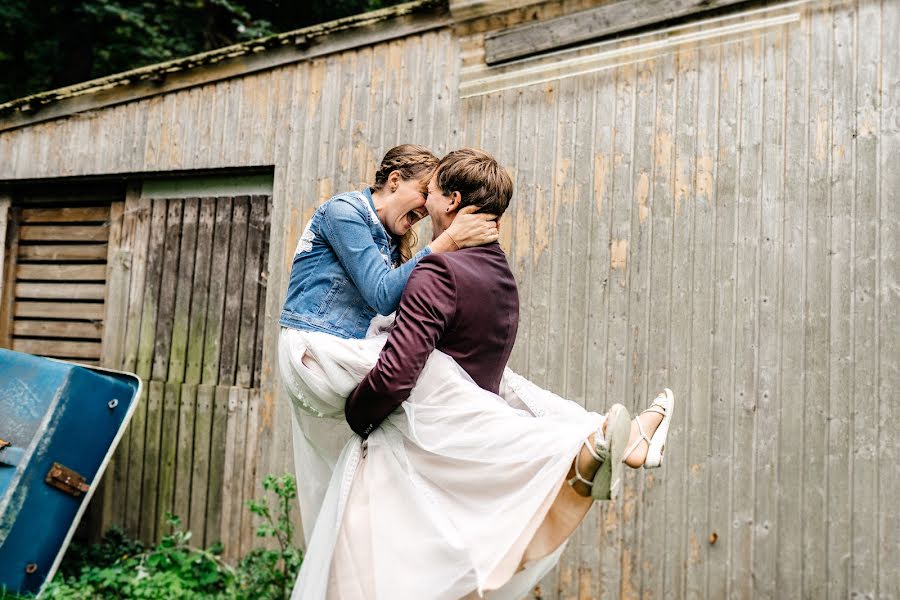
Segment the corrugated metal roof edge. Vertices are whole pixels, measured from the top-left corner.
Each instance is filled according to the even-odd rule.
[[[161,80],[172,74],[211,66],[227,60],[288,46],[303,47],[310,45],[315,39],[338,32],[360,28],[380,22],[437,8],[446,9],[448,0],[415,0],[410,2],[288,32],[273,35],[161,63],[154,64],[57,89],[42,92],[0,104],[0,120],[13,114],[31,112],[61,101],[140,82],[149,82]]]

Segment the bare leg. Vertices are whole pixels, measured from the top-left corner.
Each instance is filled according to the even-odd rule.
[[[630,438],[628,444],[629,449],[637,440],[642,439],[635,448],[625,460],[626,465],[633,468],[639,468],[644,464],[649,446],[647,442],[641,438],[638,426],[636,422],[632,419]],[[650,438],[663,420],[663,415],[655,412],[645,412],[637,417],[641,422],[644,430]]]
[[[574,477],[577,463],[581,477],[588,481],[592,481],[597,471],[601,467],[602,463],[594,458],[586,447],[582,445],[577,459],[573,461],[566,479]],[[591,487],[581,481],[576,481],[572,484],[572,488],[578,495],[587,497],[591,496]],[[594,447],[596,434],[591,434],[587,443]],[[605,435],[607,422],[605,420],[601,429]]]

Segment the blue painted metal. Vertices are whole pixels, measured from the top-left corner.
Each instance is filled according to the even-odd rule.
[[[0,438],[10,444],[0,449],[0,588],[15,592],[38,592],[45,581],[52,577],[110,457],[128,422],[139,397],[140,380],[132,374],[89,368],[68,363],[0,349]],[[83,476],[91,487],[76,497],[49,485],[45,479],[53,463],[59,463]]]

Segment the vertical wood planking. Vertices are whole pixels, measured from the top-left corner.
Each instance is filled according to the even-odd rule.
[[[698,80],[698,58],[696,48],[687,46],[676,53],[675,128],[673,155],[674,169],[670,305],[669,330],[669,373],[667,386],[680,395],[687,393],[693,399],[692,376],[692,314],[694,295],[692,291],[693,246],[694,238],[693,222],[695,209],[694,194],[696,132]],[[682,419],[672,421],[669,432],[671,441],[667,443],[665,470],[665,491],[666,515],[668,522],[667,540],[672,550],[665,555],[667,563],[664,580],[665,593],[683,597],[686,592],[686,570],[680,567],[689,561],[687,524],[686,485],[689,476],[688,451],[695,438],[687,433],[691,416],[691,403]]]
[[[719,47],[699,48],[694,184],[692,201],[694,234],[692,288],[694,297],[691,315],[691,397],[681,404],[687,413],[684,439],[687,440],[687,493],[685,498],[687,518],[687,569],[685,577],[685,598],[707,598],[709,532],[708,525],[708,500],[717,483],[710,481],[708,459],[711,447],[710,431],[712,398],[710,374],[711,370],[714,321],[714,273],[716,206],[714,182],[716,177],[718,105]]]
[[[541,90],[529,89],[525,91],[518,91],[520,96],[519,107],[521,113],[518,136],[522,151],[518,161],[515,189],[518,190],[515,211],[515,240],[516,254],[510,262],[518,285],[520,314],[517,338],[511,356],[510,362],[515,369],[527,376],[534,377],[530,372],[529,358],[531,343],[531,314],[528,309],[531,290],[533,286],[533,263],[532,244],[534,237],[534,213],[536,200],[532,183],[535,178],[535,167],[537,160],[537,131],[536,124]],[[464,111],[478,101],[480,106],[480,98],[464,100],[462,107]],[[470,139],[464,138],[469,143],[475,143]]]
[[[241,196],[234,199],[234,210],[232,216],[228,268],[225,284],[224,312],[222,314],[221,343],[219,349],[219,383],[223,385],[235,385],[240,327],[240,321],[248,231],[249,197]]]
[[[759,291],[757,309],[759,313],[758,350],[758,387],[756,405],[754,522],[753,527],[753,571],[761,573],[775,573],[777,550],[777,485],[779,402],[781,395],[778,382],[781,349],[782,263],[783,242],[782,238],[783,202],[781,195],[784,167],[783,154],[784,76],[783,31],[771,30],[762,37],[763,68],[762,127],[760,214],[760,234],[756,243],[759,249]],[[754,592],[767,598],[779,595],[774,576],[754,580]]]
[[[169,360],[167,382],[185,382],[189,336],[191,299],[197,250],[199,211],[199,198],[186,198],[183,203],[183,210],[177,279],[175,285],[175,301],[173,313],[171,347],[169,353]]]
[[[613,152],[610,168],[613,184],[609,205],[610,213],[610,245],[608,269],[609,296],[606,316],[608,323],[605,353],[607,374],[605,396],[608,406],[627,398],[628,278],[631,255],[631,202],[634,190],[634,127],[636,116],[637,70],[633,63],[616,68]],[[623,494],[617,502],[604,503],[598,506],[602,521],[601,548],[601,598],[617,598],[620,594],[622,579],[621,565],[622,547],[622,510]]]
[[[255,546],[255,535],[257,520],[247,509],[247,501],[261,497],[262,493],[261,477],[268,474],[258,472],[259,461],[256,453],[259,441],[259,408],[261,397],[259,390],[250,389],[244,391],[246,398],[246,439],[244,445],[246,450],[244,457],[242,490],[238,493],[241,500],[239,507],[241,512],[240,543],[240,555],[243,556]]]
[[[733,485],[732,510],[735,523],[731,548],[731,593],[738,598],[753,598],[752,554],[754,507],[754,451],[756,412],[758,404],[759,316],[758,310],[759,282],[760,182],[762,137],[762,40],[756,32],[752,38],[742,43],[739,116],[740,128],[737,182],[737,269],[735,273],[737,300],[735,317],[736,321],[735,383],[733,406]]]
[[[882,549],[877,560],[879,568],[876,597],[900,597],[900,575],[895,567],[900,561],[900,514],[893,508],[900,493],[900,482],[896,476],[896,467],[900,460],[900,438],[893,434],[891,424],[897,423],[900,413],[896,400],[896,390],[900,388],[900,340],[894,332],[900,319],[900,227],[894,215],[896,192],[900,187],[900,175],[896,168],[900,160],[900,39],[895,32],[900,30],[900,5],[884,1],[881,5],[881,69],[878,174],[878,237],[880,245],[878,272],[876,276],[878,293],[876,316],[879,332],[886,333],[878,336],[878,422],[877,461],[879,473],[877,514],[879,519],[878,548]]]
[[[648,337],[652,341],[647,348],[647,390],[651,391],[670,386],[668,364],[670,334],[666,325],[670,320],[671,265],[674,174],[674,154],[676,78],[677,72],[674,54],[669,53],[657,58],[655,67],[654,117],[652,139],[653,161],[648,190],[650,238],[650,260],[647,291],[648,315],[647,319]],[[643,595],[659,598],[666,595],[666,576],[669,566],[665,560],[654,564],[643,557],[648,548],[660,544],[668,547],[672,542],[668,531],[665,486],[666,473],[660,472],[644,476],[641,528],[641,591]],[[636,192],[641,195],[641,182],[638,178]],[[637,210],[639,220],[641,208],[639,203]]]
[[[828,7],[813,7],[811,11],[811,36],[810,61],[808,181],[806,262],[807,266],[806,338],[804,370],[807,382],[804,409],[803,465],[803,536],[801,550],[803,557],[803,578],[802,593],[808,597],[824,597],[827,592],[827,530],[826,471],[827,433],[829,346],[829,291],[830,287],[829,248],[830,175],[829,171],[832,63],[832,35],[831,12]]]
[[[598,509],[565,557],[560,574],[540,591],[543,596],[643,595],[819,597],[829,595],[897,596],[897,520],[888,508],[899,491],[890,475],[900,453],[886,425],[896,419],[890,391],[898,386],[896,343],[890,335],[897,313],[896,227],[890,217],[897,159],[898,6],[884,1],[822,2],[773,9],[779,14],[799,11],[800,21],[759,31],[760,53],[755,56],[751,31],[742,56],[733,36],[699,43],[695,132],[685,125],[684,73],[676,75],[671,48],[655,57],[655,102],[636,96],[635,120],[615,123],[616,68],[553,82],[557,98],[546,101],[543,84],[458,100],[459,40],[451,29],[306,62],[0,134],[0,159],[5,176],[33,177],[276,164],[271,254],[266,281],[257,282],[253,316],[246,315],[248,271],[241,273],[241,308],[233,382],[266,388],[259,400],[257,442],[244,453],[243,495],[251,494],[247,469],[269,472],[291,462],[285,406],[279,403],[274,348],[290,253],[306,219],[325,193],[367,178],[380,153],[397,141],[432,142],[439,153],[464,142],[488,147],[516,177],[516,197],[502,232],[522,293],[521,333],[512,364],[552,388],[578,398],[583,381],[586,405],[598,410],[623,399],[636,409],[662,385],[685,380],[666,465],[662,471],[629,473],[625,510]],[[216,206],[210,203],[206,276],[202,276],[204,203],[200,203],[194,280],[186,292],[176,284],[170,313],[158,303],[166,279],[166,225],[157,230],[150,213],[162,202],[142,199],[147,213],[126,201],[123,227],[135,207],[135,250],[128,278],[126,325],[119,331],[124,367],[152,374],[166,361],[166,378],[177,384],[184,315],[191,314],[184,353],[184,381],[219,383],[219,353],[231,240],[231,205],[226,220],[225,256],[216,255]],[[142,402],[122,443],[124,468],[110,471],[123,488],[121,508],[140,505],[154,467],[144,451],[160,453],[166,394],[148,420],[149,397]],[[189,525],[221,501],[224,444],[216,448],[215,399],[209,395],[208,439],[201,440],[201,399],[197,400],[195,447],[192,452]],[[209,506],[194,503],[205,458],[219,464],[219,491],[207,493]],[[625,293],[616,290],[612,255],[625,228]],[[350,81],[349,104],[327,104],[329,91]],[[171,317],[171,337],[163,354],[155,352],[156,332]],[[129,531],[139,532],[141,510],[129,510],[122,516]],[[753,126],[762,132],[758,163],[751,162]],[[625,537],[616,550],[605,544],[614,525]],[[748,314],[757,316],[755,344],[747,341]],[[694,157],[689,171],[675,168],[676,155]],[[650,163],[643,142],[648,125],[654,134]],[[610,151],[624,136],[632,140],[627,153]],[[642,176],[648,167],[649,191],[642,210]],[[241,521],[239,547],[246,545],[247,522]],[[674,206],[683,181],[692,191]],[[178,451],[175,476],[180,483],[183,454]],[[615,169],[633,159],[625,180]],[[563,356],[546,352],[550,345],[569,349]],[[253,402],[249,403],[247,434],[252,435]],[[192,258],[179,249],[176,266]],[[586,260],[570,262],[580,246]],[[561,149],[574,136],[571,156]],[[675,548],[658,560],[658,548]],[[209,537],[220,537],[218,519]],[[750,554],[738,547],[750,538]]]
[[[159,450],[159,477],[156,487],[158,491],[157,500],[157,523],[155,540],[170,532],[170,528],[168,524],[168,514],[174,513],[175,490],[177,483],[176,476],[178,441],[179,443],[179,423],[181,387],[179,383],[164,383],[164,396],[162,405],[161,432]],[[183,519],[184,515],[174,515]]]
[[[216,542],[223,542],[227,540],[228,533],[222,528],[225,475],[226,462],[230,458],[226,450],[228,433],[229,407],[229,388],[222,386],[216,386],[213,407],[208,492],[206,514],[206,532],[205,541],[207,545]]]
[[[652,242],[651,213],[651,179],[653,168],[653,139],[656,111],[656,61],[651,59],[637,64],[634,132],[632,193],[629,220],[628,296],[627,375],[625,396],[617,400],[625,405],[634,416],[645,406],[648,330],[646,326],[649,307],[647,293],[649,279]],[[623,495],[623,517],[622,576],[620,594],[624,597],[636,597],[641,593],[641,521],[643,513],[640,501],[645,479],[640,472],[625,468]]]
[[[149,245],[153,208],[151,199],[141,197],[139,189],[131,190],[126,194],[124,214],[126,229],[133,231],[133,243],[130,274],[127,317],[125,325],[125,339],[124,343],[122,369],[136,372],[141,346],[142,320],[146,293],[145,284],[149,264],[154,261],[149,254]],[[154,298],[153,307],[157,303]]]
[[[110,359],[116,361],[112,367],[134,372],[136,365],[144,292],[144,279],[147,263],[147,246],[149,241],[151,206],[149,200],[141,199],[141,184],[128,185],[124,205],[120,262],[114,268],[123,268],[124,320],[117,326],[112,323],[116,320],[107,315],[106,328],[118,327],[122,346],[117,350],[110,349]],[[141,455],[145,433],[146,401],[147,388],[145,384],[125,435],[121,439],[116,455],[119,460],[114,478],[115,482],[115,496],[111,521],[123,528],[131,535],[137,535],[136,519],[134,505],[140,506],[142,468]],[[112,285],[112,277],[108,277],[108,287]],[[110,304],[106,310],[111,311],[116,309]]]
[[[587,371],[593,375],[586,380],[586,409],[603,413],[610,404],[606,386],[608,375],[606,344],[609,326],[608,313],[610,282],[610,263],[613,185],[612,168],[616,139],[616,84],[618,71],[611,69],[598,74],[598,84],[592,95],[595,133],[590,156],[592,164],[589,255],[591,259],[588,266],[589,294],[587,333]],[[587,531],[585,536],[591,543],[591,552],[582,558],[591,565],[590,577],[580,585],[580,593],[590,598],[599,598],[605,582],[605,574],[599,567],[604,556],[605,529],[610,510],[597,506],[589,513],[584,526]],[[529,223],[525,215],[521,222]],[[516,245],[520,241],[517,233]]]
[[[164,407],[165,384],[158,381],[150,381],[148,387],[146,426],[146,435],[142,449],[143,463],[142,492],[140,507],[139,535],[142,540],[152,541],[156,539],[158,510],[158,491],[160,482],[161,440],[162,423]]]
[[[360,48],[356,53],[354,68],[354,86],[353,101],[350,119],[350,134],[349,145],[347,149],[349,162],[347,172],[347,189],[361,189],[366,183],[369,171],[376,159],[372,156],[369,141],[374,124],[369,122],[371,108],[370,103],[371,93],[370,86],[375,85],[373,69],[373,47]]]
[[[788,597],[800,597],[802,581],[802,558],[796,550],[797,541],[802,539],[802,504],[796,500],[802,497],[802,461],[787,459],[786,454],[803,439],[803,403],[805,382],[804,369],[805,260],[806,179],[808,83],[806,66],[808,58],[808,19],[798,26],[786,30],[786,93],[784,115],[785,134],[783,153],[785,165],[783,184],[783,249],[781,319],[781,341],[778,430],[779,441],[777,529],[773,532],[777,538],[775,579],[774,584],[780,593]]]
[[[210,273],[213,257],[213,238],[216,216],[216,198],[207,197],[199,199],[199,211],[197,229],[193,284],[190,295],[190,305],[186,355],[186,367],[184,377],[185,383],[198,384],[202,378],[205,339],[210,287]]]
[[[184,528],[191,527],[191,507],[194,502],[200,503],[200,499],[192,497],[193,462],[198,453],[194,451],[195,441],[199,436],[198,445],[202,450],[202,444],[203,433],[196,431],[198,407],[199,403],[197,386],[193,384],[180,385],[180,396],[178,405],[177,426],[177,439],[173,502],[173,513],[180,518]],[[203,532],[195,532],[191,529],[192,533],[202,540]]]
[[[110,207],[110,232],[108,240],[108,255],[105,276],[106,285],[104,303],[103,335],[101,343],[101,365],[108,368],[119,369],[121,365],[122,351],[128,300],[128,270],[130,266],[130,252],[126,249],[131,241],[124,239],[124,202],[113,202]],[[127,480],[128,442],[127,435],[123,435],[117,448],[104,473],[100,490],[92,504],[92,509],[99,512],[99,526],[96,532],[97,538],[114,523],[122,523],[115,517],[123,515],[124,509],[122,502],[124,495],[120,493],[119,484]]]
[[[717,492],[711,495],[708,507],[710,536],[715,536],[716,543],[710,548],[707,589],[708,597],[725,597],[730,593],[729,572],[733,531],[731,514],[734,483],[732,472],[733,446],[734,367],[736,351],[736,321],[737,291],[733,275],[737,262],[737,199],[736,180],[739,164],[738,147],[739,137],[740,72],[738,66],[742,47],[737,43],[722,45],[719,56],[718,137],[716,192],[714,317],[713,358],[711,371],[712,397],[710,416],[710,456],[709,461],[710,481],[717,482]]]
[[[551,125],[538,128],[536,139],[537,144],[533,186],[534,202],[531,217],[533,221],[531,291],[524,305],[529,315],[529,378],[545,387],[550,387],[548,363],[549,325],[547,321],[549,306],[548,290],[551,283],[551,257],[547,251],[552,235],[552,215],[554,170],[553,152],[556,145],[557,128]],[[558,81],[543,85],[537,101],[535,118],[542,123],[556,123],[557,103],[559,96]],[[484,106],[480,112],[484,123]]]
[[[5,234],[4,243],[6,249],[4,262],[0,263],[3,267],[0,277],[3,282],[2,286],[5,295],[0,297],[0,347],[12,348],[12,335],[11,337],[13,314],[13,307],[15,299],[16,269],[19,244],[19,225],[21,209],[17,207],[11,207],[6,212]]]
[[[257,284],[257,313],[254,356],[253,361],[253,378],[251,387],[264,389],[263,372],[266,356],[265,351],[267,347],[274,349],[277,343],[277,335],[273,334],[271,338],[266,335],[267,327],[266,307],[269,301],[267,292],[270,273],[267,266],[270,254],[271,217],[273,208],[271,196],[261,199],[265,206],[263,229],[261,234],[260,255],[260,265],[262,269]],[[277,323],[277,319],[272,319]],[[263,400],[263,404],[267,403]]]
[[[878,65],[882,49],[880,36],[867,34],[879,30],[881,14],[880,2],[864,0],[859,2],[854,37],[857,44],[854,128],[855,132],[855,184],[853,238],[853,311],[852,390],[853,404],[851,438],[852,474],[850,504],[852,508],[849,586],[849,596],[876,598],[878,594],[880,548],[885,547],[872,541],[878,539],[878,442],[879,432],[878,355],[880,333],[877,321],[877,296],[879,244],[878,234],[881,216],[878,209],[878,148],[880,99],[877,94],[879,78]]]
[[[556,87],[558,96],[554,127],[557,132],[555,144],[547,149],[553,148],[552,165],[554,169],[550,179],[551,209],[548,225],[549,245],[559,251],[549,253],[547,260],[550,267],[549,280],[544,294],[548,299],[548,309],[544,318],[548,328],[547,339],[548,366],[547,389],[574,401],[580,398],[570,396],[567,336],[569,316],[571,249],[574,195],[574,180],[573,167],[575,100],[577,81],[571,78],[558,82]],[[567,598],[577,597],[579,581],[577,574],[580,531],[580,527],[570,540],[560,560],[559,567],[558,593],[560,597]],[[555,351],[560,348],[567,349],[560,355]]]
[[[183,202],[179,199],[167,200],[167,207],[164,252],[155,333],[153,339],[154,348],[151,376],[158,381],[167,380],[172,339],[179,265],[179,256],[183,209]]]
[[[8,347],[7,332],[11,322],[10,311],[11,303],[4,295],[4,291],[12,288],[8,281],[9,277],[15,272],[14,263],[12,267],[8,266],[8,260],[15,248],[6,249],[10,245],[7,241],[7,235],[11,210],[12,196],[7,194],[0,194],[0,241],[4,242],[0,250],[0,343]]]
[[[221,492],[222,497],[221,510],[221,531],[222,541],[225,547],[224,556],[231,563],[240,557],[240,537],[242,513],[242,504],[243,478],[246,442],[246,426],[247,390],[232,387],[228,389],[227,420],[224,449],[224,465]]]
[[[573,144],[574,196],[574,215],[572,227],[572,248],[587,258],[593,241],[591,227],[596,205],[593,194],[594,135],[596,130],[594,120],[594,91],[598,82],[596,77],[579,78],[575,92],[575,122],[579,124],[575,129]],[[590,339],[585,333],[586,324],[590,322],[591,296],[590,260],[573,261],[570,280],[571,302],[567,347],[572,354],[569,364],[570,374],[569,383],[566,393],[570,399],[579,399],[586,407],[596,401],[588,395],[596,375],[588,368]],[[577,544],[575,571],[577,582],[575,597],[580,598],[590,597],[594,580],[593,568],[597,559],[595,511],[591,511],[579,529],[577,537],[573,542]]]
[[[855,125],[855,18],[848,1],[834,3],[832,30],[832,105],[830,145],[827,150],[830,155],[830,214],[828,252],[830,259],[829,333],[830,343],[828,372],[829,382],[826,469],[827,538],[828,597],[849,597],[849,563],[847,559],[851,551],[851,485],[850,422],[854,408],[852,395],[853,377],[853,226],[855,181],[854,156],[856,132]]]
[[[221,343],[223,334],[223,317],[226,298],[226,281],[229,271],[229,249],[232,226],[232,199],[228,197],[216,198],[216,211],[213,240],[208,303],[207,307],[201,382],[205,384],[216,385],[219,379]]]
[[[252,383],[257,332],[256,320],[258,311],[257,304],[259,291],[260,255],[265,224],[267,196],[251,196],[249,203],[249,213],[246,248],[242,262],[244,266],[242,298],[239,321],[240,325],[237,352],[237,366],[235,378],[236,385],[243,387],[250,387]]]
[[[190,476],[190,503],[186,521],[193,534],[195,543],[204,547],[210,543],[207,539],[207,508],[210,492],[209,485],[211,477],[210,468],[213,453],[220,450],[211,446],[212,433],[214,422],[215,387],[210,385],[197,385],[196,390],[196,409],[194,415],[193,457]],[[187,485],[182,480],[180,485]]]

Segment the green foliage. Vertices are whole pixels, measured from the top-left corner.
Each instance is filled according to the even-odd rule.
[[[67,0],[2,0],[0,6],[0,102],[43,91],[260,37],[399,3],[402,0],[319,0],[312,2],[287,2],[281,0],[84,0],[77,2]]]
[[[248,597],[263,598],[288,598],[297,572],[302,562],[302,553],[293,544],[293,526],[290,520],[290,510],[294,503],[297,493],[295,480],[289,474],[276,477],[269,475],[263,481],[263,488],[276,498],[276,512],[273,516],[268,500],[247,502],[252,513],[263,519],[263,523],[257,528],[256,536],[275,538],[278,544],[278,550],[259,548],[252,550],[241,562],[238,572],[239,587]]]
[[[155,547],[147,548],[116,530],[110,530],[99,544],[86,548],[73,547],[67,554],[59,573],[45,589],[41,598],[51,600],[138,599],[176,598],[188,600],[236,599],[241,600],[283,600],[289,597],[293,583],[302,561],[302,553],[294,544],[291,511],[295,507],[296,485],[292,476],[284,475],[279,477],[267,476],[262,484],[268,495],[263,499],[248,502],[248,509],[262,520],[256,532],[258,537],[272,540],[277,549],[257,548],[249,552],[234,569],[222,560],[223,547],[218,543],[204,550],[190,546],[191,532],[182,530],[180,519],[172,514],[166,514],[171,531]],[[0,592],[0,600],[8,597]]]

